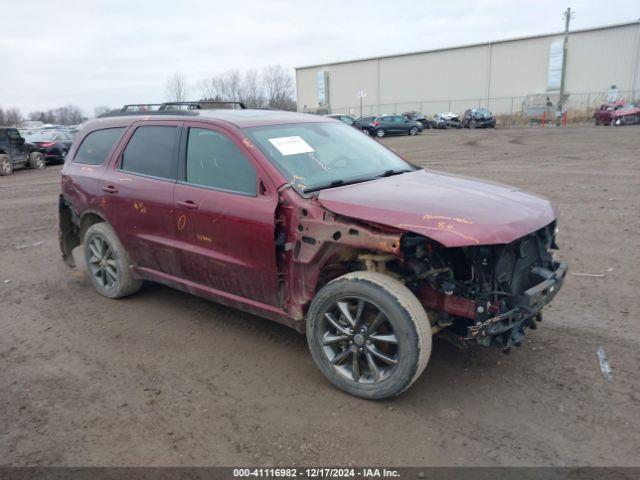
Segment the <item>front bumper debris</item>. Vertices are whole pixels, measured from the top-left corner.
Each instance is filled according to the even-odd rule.
[[[551,302],[562,286],[568,269],[566,262],[555,262],[553,271],[545,268],[535,267],[530,273],[541,279],[541,282],[528,289],[514,299],[514,307],[508,311],[468,327],[465,341],[474,341],[485,346],[496,344],[502,348],[506,348],[519,343],[524,335],[524,330],[529,327],[536,328],[537,322],[542,320],[541,312],[543,308]]]

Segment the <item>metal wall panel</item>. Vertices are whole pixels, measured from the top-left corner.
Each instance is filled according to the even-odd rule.
[[[457,112],[477,105],[488,106],[500,114],[519,108],[523,96],[546,92],[549,63],[549,48],[552,42],[562,40],[562,35],[554,34],[457,48],[300,68],[296,69],[298,104],[299,111],[305,105],[313,111],[317,106],[316,71],[329,70],[330,105],[333,112],[358,113],[357,90],[364,89],[368,93],[363,102],[365,112],[393,113],[414,109],[429,113],[450,109]],[[638,50],[640,46],[640,22],[597,29],[571,32],[567,68],[567,92],[575,95],[588,92],[603,92],[614,83],[622,92],[640,89]]]

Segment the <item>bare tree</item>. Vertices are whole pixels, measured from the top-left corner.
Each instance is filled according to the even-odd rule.
[[[242,101],[248,108],[274,108],[290,110],[295,110],[295,103],[293,99],[293,76],[278,64],[264,69],[261,74],[253,69],[242,73],[237,70],[232,70],[215,75],[200,82],[199,87],[202,100],[229,101]]]
[[[242,82],[241,91],[241,99],[248,108],[263,108],[266,104],[264,89],[260,80],[259,73],[253,69],[245,72]]]
[[[267,105],[271,108],[286,110],[295,110],[296,105],[293,99],[294,93],[294,87],[292,75],[288,72],[280,65],[271,65],[264,69],[262,75],[262,80],[264,87],[267,101]]]
[[[23,120],[22,114],[18,108],[10,108],[5,113],[5,120],[8,126],[12,126],[17,127]]]
[[[168,101],[172,101],[179,102],[187,101],[188,93],[188,86],[186,77],[180,72],[176,72],[171,76],[167,79],[166,86],[166,96]]]
[[[102,105],[98,106],[97,105],[94,109],[94,116],[97,117],[103,114],[112,110],[110,107]]]
[[[0,126],[5,125],[6,125],[6,120],[4,111],[1,107],[0,110]]]

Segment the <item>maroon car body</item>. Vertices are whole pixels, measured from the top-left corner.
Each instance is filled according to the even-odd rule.
[[[326,284],[350,272],[364,270],[386,273],[405,284],[429,315],[431,332],[445,334],[462,344],[470,342],[507,348],[519,344],[526,328],[533,327],[541,320],[541,310],[557,294],[565,275],[567,265],[553,260],[548,250],[555,248],[556,210],[547,200],[511,187],[411,167],[411,171],[306,193],[282,172],[247,133],[253,127],[340,123],[317,116],[273,111],[204,110],[195,115],[118,115],[92,121],[80,132],[63,169],[60,203],[60,246],[66,263],[73,265],[72,249],[81,244],[89,226],[104,221],[113,228],[129,255],[134,277],[158,282],[283,323],[303,332],[312,300]],[[195,128],[216,132],[231,141],[256,171],[255,195],[242,195],[219,189],[201,188],[182,180],[185,132]],[[175,126],[182,138],[175,156],[178,181],[130,173],[122,169],[123,153],[137,128],[144,126]],[[76,155],[91,132],[116,128],[122,132],[102,164],[77,163]]]
[[[617,125],[634,124],[640,123],[640,107],[636,106],[635,104],[622,101],[603,104],[594,114],[593,119],[595,125],[609,125],[613,126]]]

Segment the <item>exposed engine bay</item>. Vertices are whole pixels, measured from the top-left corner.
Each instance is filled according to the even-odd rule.
[[[561,287],[567,268],[565,263],[555,261],[551,251],[557,248],[555,237],[556,224],[552,223],[509,244],[452,248],[446,248],[419,235],[408,234],[403,237],[401,244],[403,260],[397,265],[406,284],[418,297],[426,308],[432,309],[437,319],[436,330],[447,329],[460,343],[475,342],[484,346],[495,346],[505,349],[520,344],[526,328],[535,328],[542,319],[541,309],[549,303]]]

